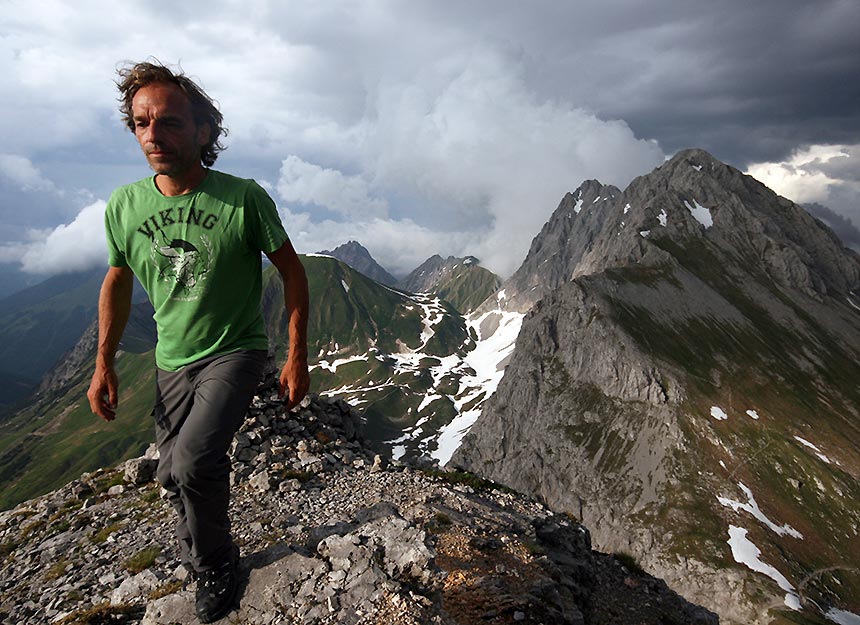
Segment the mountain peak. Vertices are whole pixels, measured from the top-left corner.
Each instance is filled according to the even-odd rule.
[[[804,585],[821,570],[858,560],[856,485],[860,364],[860,259],[802,208],[702,150],[685,150],[608,199],[591,180],[565,198],[535,241],[522,267],[502,287],[506,297],[492,305],[526,314],[504,376],[450,462],[534,495],[585,520],[600,549],[630,551],[648,567],[731,623],[768,623],[771,606],[822,616],[830,607],[856,607],[856,578],[842,590]],[[743,576],[755,581],[758,595],[744,590]],[[763,562],[781,575],[762,578]],[[694,569],[698,580],[710,580],[697,587],[687,583]],[[740,552],[763,554],[755,562]]]
[[[319,253],[331,256],[340,260],[355,270],[376,281],[389,286],[394,286],[397,280],[380,265],[379,265],[366,248],[356,241],[351,240],[346,243],[339,246],[333,250],[327,250]]]
[[[676,255],[682,248],[694,255],[694,246],[721,259],[727,269],[736,268],[742,273],[749,267],[759,267],[768,280],[797,289],[813,298],[850,293],[860,288],[860,257],[844,247],[835,234],[800,206],[776,194],[759,181],[722,162],[704,150],[694,148],[682,150],[648,174],[635,178],[624,191],[592,179],[584,182],[572,193],[568,192],[532,244],[524,263],[503,286],[506,293],[505,309],[525,312],[545,295],[575,277],[598,273],[609,268],[687,262]],[[496,307],[495,300],[481,307]]]
[[[433,293],[452,304],[457,310],[468,314],[489,296],[497,290],[501,282],[496,275],[480,266],[478,258],[470,255],[463,257],[449,256],[445,259],[435,253],[399,283],[400,288],[413,293]]]

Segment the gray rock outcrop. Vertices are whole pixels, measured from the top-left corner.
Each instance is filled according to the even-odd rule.
[[[358,272],[382,284],[393,286],[397,285],[397,280],[374,259],[366,248],[356,241],[350,241],[339,246],[333,250],[328,250],[320,252],[321,254],[333,256]]]
[[[803,209],[700,150],[686,150],[621,191],[590,180],[566,197],[533,244],[524,265],[501,287],[506,295],[484,305],[527,313],[503,379],[450,463],[535,496],[589,526],[598,549],[630,553],[675,589],[720,614],[729,623],[768,623],[771,607],[802,606],[810,618],[821,618],[828,605],[856,610],[856,570],[851,562],[860,560],[858,545],[860,450],[860,291],[860,258]],[[743,528],[764,561],[786,579],[781,585],[746,565],[731,541],[730,528]],[[799,582],[830,566],[847,580],[798,593]],[[794,534],[777,532],[761,518],[790,519]],[[803,484],[821,484],[810,500]]]
[[[375,623],[469,625],[475,622],[552,624],[717,623],[715,616],[677,596],[662,582],[632,568],[630,562],[592,551],[589,532],[566,516],[554,514],[542,504],[466,474],[415,468],[382,460],[357,437],[359,419],[344,402],[312,398],[291,414],[274,395],[273,378],[260,392],[234,442],[231,514],[235,538],[240,547],[241,592],[236,609],[221,622],[250,625]],[[159,625],[194,622],[193,587],[182,588],[188,574],[179,565],[172,532],[173,512],[154,483],[136,484],[142,474],[126,471],[130,464],[89,474],[59,490],[0,514],[0,543],[5,557],[0,572],[0,622],[4,625],[93,622]]]

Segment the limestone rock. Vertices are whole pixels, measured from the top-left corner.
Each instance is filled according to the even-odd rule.
[[[622,598],[612,597],[613,604],[625,604],[634,615],[638,605],[654,605],[652,618],[616,622],[620,624],[686,622],[692,607],[667,589],[648,595],[628,593],[611,558],[591,551],[588,531],[527,497],[479,486],[463,486],[443,473],[391,464],[384,470],[373,470],[375,453],[357,437],[359,417],[345,404],[312,397],[299,411],[287,415],[269,387],[261,387],[236,438],[249,444],[233,446],[233,490],[230,512],[235,540],[240,548],[240,598],[224,622],[257,625],[296,623],[312,625],[356,625],[366,623],[465,625],[497,619],[527,623],[582,623],[604,591],[594,582],[617,589]],[[69,622],[88,612],[122,611],[125,624],[167,625],[195,622],[193,584],[183,591],[187,575],[179,563],[173,530],[174,512],[154,486],[126,487],[112,496],[95,488],[86,507],[81,505],[82,484],[104,485],[124,474],[125,467],[97,471],[57,491],[0,514],[0,542],[6,555],[0,568],[0,624],[33,625],[65,619]],[[301,453],[315,456],[310,466],[298,457]],[[646,588],[652,578],[632,574]],[[133,575],[128,570],[147,567]]]

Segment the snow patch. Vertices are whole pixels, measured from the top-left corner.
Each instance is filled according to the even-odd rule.
[[[650,234],[650,230],[644,230],[639,232],[640,236],[647,239]]]
[[[860,615],[848,611],[835,608],[830,608],[824,616],[829,620],[840,625],[860,625]]]
[[[698,172],[700,172],[702,168],[702,165],[691,165],[692,168]]]
[[[368,361],[368,355],[358,355],[347,358],[335,360],[333,363],[326,360],[320,360],[317,364],[309,368],[312,370],[317,367],[330,371],[331,373],[335,373],[338,367],[345,364],[358,361]]]
[[[860,306],[854,303],[850,297],[846,297],[847,300],[851,306],[858,310],[860,310]]]
[[[442,398],[442,396],[437,394],[427,394],[424,398],[418,407],[417,410],[419,413],[425,408],[437,400]]]
[[[341,283],[346,293],[349,293],[350,288],[348,284],[343,280],[341,280]]]
[[[764,514],[760,509],[750,489],[743,484],[739,482],[738,485],[744,493],[748,499],[747,503],[743,503],[722,497],[717,497],[721,505],[732,508],[733,511],[743,510],[749,513],[755,518],[766,526],[772,531],[781,536],[787,535],[802,540],[803,538],[802,534],[787,524],[778,526],[768,518]]]
[[[631,208],[631,206],[628,202],[624,208],[624,213],[625,215],[628,214],[628,213]]]
[[[431,455],[443,465],[447,464],[461,443],[462,439],[480,415],[483,403],[495,392],[503,376],[508,357],[512,354],[525,314],[512,312],[493,311],[467,321],[468,326],[478,334],[479,338],[475,348],[465,356],[465,362],[474,372],[463,376],[460,381],[461,387],[466,390],[453,399],[458,415],[448,424],[440,429],[437,441],[437,448]],[[491,314],[499,317],[498,328],[490,335],[481,337],[480,326]]]
[[[685,207],[689,210],[693,217],[706,228],[713,226],[713,220],[711,210],[701,205],[694,199],[692,207],[689,202],[685,200],[684,203]]]
[[[578,199],[574,207],[574,212],[578,215],[581,211],[583,206],[583,202],[581,198],[579,199]]]
[[[720,407],[714,406],[710,410],[710,415],[715,419],[719,421],[728,420],[728,415]]]
[[[796,440],[805,446],[813,450],[818,457],[824,462],[831,465],[831,460],[825,455],[821,451],[817,446],[810,442],[798,436],[794,436],[795,441]]]
[[[660,225],[664,227],[667,226],[667,219],[668,217],[666,212],[664,208],[658,216],[659,217],[657,217],[660,224]]]
[[[750,410],[746,410],[746,414],[755,420],[759,420],[760,419],[760,415],[758,414],[756,410],[748,409]]]
[[[784,602],[786,606],[794,610],[800,610],[800,602],[794,586],[774,567],[763,562],[759,557],[761,553],[757,546],[747,538],[747,530],[730,524],[729,529],[729,540],[727,541],[731,548],[733,557],[736,562],[744,565],[756,572],[762,573],[776,582],[782,590],[786,591]]]

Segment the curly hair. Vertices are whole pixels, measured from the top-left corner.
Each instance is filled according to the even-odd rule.
[[[226,136],[227,130],[223,125],[223,118],[214,101],[196,84],[181,71],[175,72],[158,62],[141,62],[128,65],[117,70],[119,77],[116,84],[120,92],[119,103],[123,121],[131,131],[135,131],[132,108],[132,102],[135,95],[141,88],[154,83],[176,84],[190,100],[193,115],[196,125],[208,124],[210,128],[210,140],[201,149],[201,160],[204,166],[211,167],[215,162],[219,153],[226,148],[220,141],[221,136]]]

